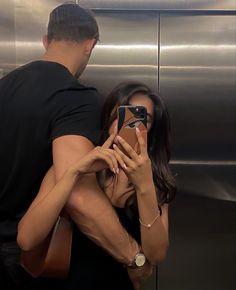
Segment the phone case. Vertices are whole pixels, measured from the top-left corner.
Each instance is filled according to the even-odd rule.
[[[145,107],[141,106],[122,106],[118,107],[118,135],[122,137],[129,145],[137,151],[137,146],[138,142],[136,132],[136,127],[138,127],[140,131],[145,131],[145,134],[142,135],[146,138],[147,124],[147,112]],[[124,152],[123,148],[118,143],[118,147]]]

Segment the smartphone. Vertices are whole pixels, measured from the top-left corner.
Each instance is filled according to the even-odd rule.
[[[136,106],[129,105],[125,106],[119,106],[117,110],[118,120],[118,135],[122,137],[137,153],[139,151],[138,146],[138,142],[136,132],[136,128],[138,127],[141,132],[142,132],[145,139],[147,142],[147,111],[145,107],[143,106]],[[123,148],[119,143],[118,146],[123,152],[127,154]]]

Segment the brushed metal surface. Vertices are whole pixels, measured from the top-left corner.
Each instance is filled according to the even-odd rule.
[[[4,75],[6,74],[10,71],[15,68],[16,64],[15,49],[15,34],[14,30],[15,26],[14,13],[14,0],[1,0],[0,13],[0,78]]]
[[[174,140],[173,141],[173,156],[174,170],[185,178],[178,177],[180,191],[188,192],[220,199],[236,200],[236,179],[234,178],[236,170],[236,70],[236,39],[235,26],[236,20],[235,16],[206,16],[162,15],[160,29],[161,33],[160,58],[160,90],[165,99],[172,118]],[[215,175],[216,167],[219,172]]]
[[[157,64],[158,47],[157,43],[158,23],[158,17],[155,13],[135,12],[127,12],[123,11],[121,12],[97,13],[96,17],[100,28],[100,41],[95,48],[88,66],[81,78],[81,81],[89,85],[93,85],[97,87],[102,95],[106,95],[116,84],[124,80],[135,80],[142,81],[150,85],[153,89],[157,89],[157,73],[158,69]]]
[[[169,223],[170,221],[170,247],[166,261],[160,265],[159,269],[158,290],[236,290],[236,284],[235,268],[236,250],[236,202],[217,200],[186,194],[179,193],[174,201],[170,206]]]
[[[133,9],[144,10],[146,9],[151,10],[155,9],[158,10],[206,10],[204,11],[211,10],[236,10],[236,5],[235,0],[225,0],[223,1],[215,0],[159,0],[115,0],[117,1],[112,0],[77,0],[77,2],[87,7],[101,9],[124,9],[124,10],[128,9],[135,10]]]

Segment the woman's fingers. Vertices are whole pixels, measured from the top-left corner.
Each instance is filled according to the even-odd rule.
[[[110,158],[113,165],[113,170],[112,170],[115,174],[117,173],[118,175],[119,171],[118,161],[115,154],[115,151],[111,149],[105,149],[104,152],[104,154],[108,156]]]
[[[140,153],[142,154],[146,154],[147,152],[147,142],[143,135],[143,134],[147,134],[147,132],[143,131],[141,132],[139,128],[137,126],[136,128],[136,134],[138,141],[138,142],[140,149]]]
[[[114,150],[115,156],[121,168],[125,171],[126,171],[127,167],[120,155],[115,151]],[[119,170],[118,171],[119,173]]]
[[[127,169],[127,167],[129,167],[133,168],[135,163],[127,156],[120,150],[116,144],[113,144],[113,147],[116,152],[121,158],[122,159],[121,163],[121,167]]]
[[[115,154],[112,154],[108,152],[107,152],[101,148],[101,149],[98,150],[96,158],[102,160],[107,163],[108,167],[110,168],[110,170],[116,174],[118,165],[117,164],[116,158],[113,156],[111,156]]]
[[[138,155],[135,151],[122,137],[118,136],[117,135],[117,139],[119,143],[125,150],[128,154],[130,158],[134,159],[132,160],[136,160],[138,159]]]
[[[101,147],[104,149],[106,149],[110,148],[113,143],[114,140],[116,135],[115,133],[111,134],[110,136],[104,143]]]

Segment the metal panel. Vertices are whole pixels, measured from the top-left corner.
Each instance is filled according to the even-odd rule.
[[[212,10],[236,10],[236,5],[235,0],[226,0],[222,1],[216,0],[160,0],[117,0],[116,1],[112,0],[77,0],[77,2],[87,7],[98,9],[121,9],[128,10],[126,9],[137,10],[151,10],[155,9],[160,10],[205,10],[203,11]]]
[[[15,36],[14,29],[15,31],[14,10],[14,0],[1,0],[0,19],[0,78],[11,70],[15,68],[16,59],[15,54]]]
[[[170,246],[168,256],[166,260],[159,268],[159,290],[236,290],[236,284],[235,268],[236,254],[236,203],[227,201],[217,200],[186,194],[182,196],[181,192],[170,206],[169,223],[170,221]]]
[[[48,21],[49,14],[53,8],[65,2],[72,2],[74,1],[52,0],[54,1],[40,0],[33,1],[23,0],[15,0],[15,20],[16,26],[15,30],[16,36],[16,60],[17,66],[21,65],[33,60],[40,58],[44,51],[42,43],[42,36],[46,33],[46,29]]]
[[[174,134],[174,155],[175,171],[180,174],[178,178],[180,190],[221,199],[236,200],[236,183],[234,179],[236,163],[236,84],[236,39],[235,26],[236,20],[235,16],[170,16],[166,15],[161,17],[161,39],[160,62],[160,89],[165,99],[171,114]]]
[[[138,80],[146,83],[156,90],[157,86],[157,53],[158,49],[157,42],[157,25],[158,21],[156,13],[146,12],[130,12],[123,11],[121,12],[98,13],[96,16],[100,29],[100,41],[95,48],[88,67],[83,75],[81,79],[84,83],[97,86],[101,94],[105,94],[119,82],[126,80]]]

